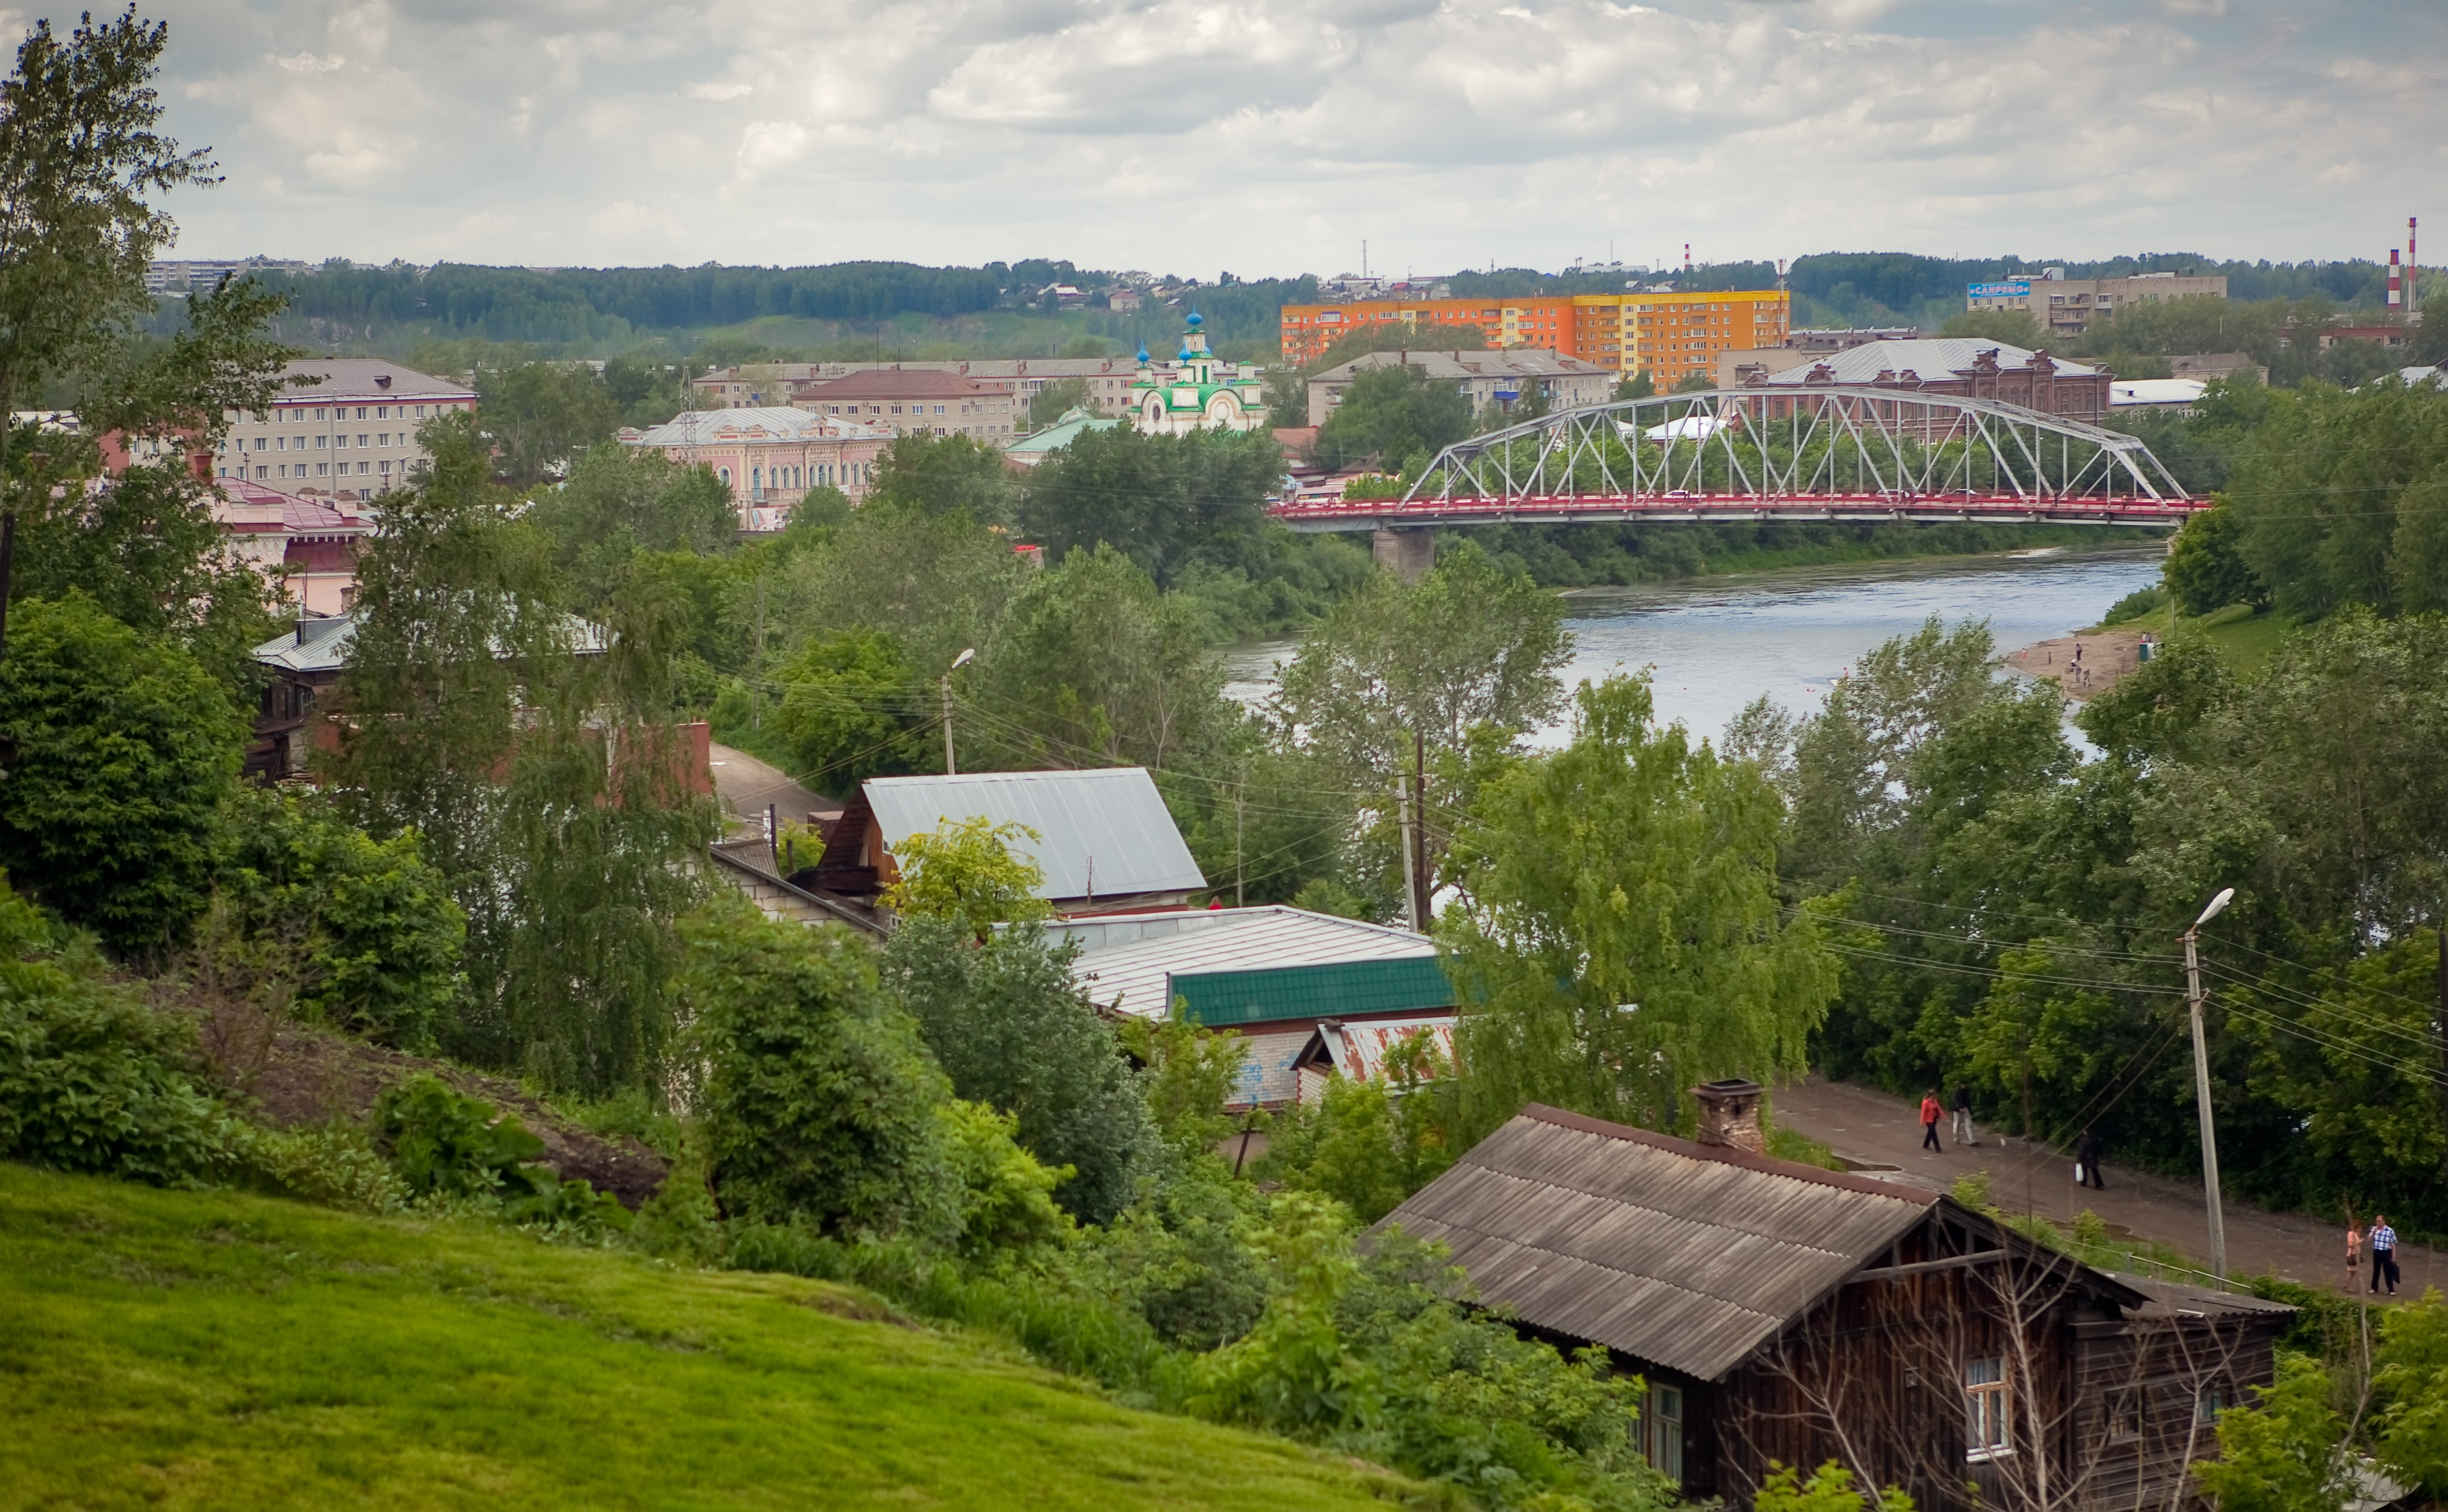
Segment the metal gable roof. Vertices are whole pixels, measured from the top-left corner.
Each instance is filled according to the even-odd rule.
[[[1719,1147],[1700,1145],[1533,1104],[1380,1222],[1447,1245],[1482,1300],[1537,1327],[1608,1346],[1701,1380],[1715,1380],[1918,1222],[1941,1200],[1938,1196]]]
[[[1831,369],[1837,385],[1869,384],[1883,372],[1899,373],[1911,369],[1923,381],[1948,380],[1972,367],[1982,352],[1994,351],[2001,372],[2018,372],[2035,354],[2031,350],[1994,340],[1960,337],[1937,337],[1909,340],[1873,341],[1765,376],[1762,382],[1772,387],[1807,386],[1813,367],[1822,363]],[[2094,376],[2101,370],[2052,354],[2056,377],[2081,378]]]
[[[1036,832],[1037,839],[1020,838],[1011,849],[1038,864],[1044,877],[1037,895],[1049,900],[1193,891],[1207,885],[1145,768],[1119,768],[870,778],[862,787],[888,853],[912,834],[934,832],[942,822],[981,816],[997,825],[1015,823]]]

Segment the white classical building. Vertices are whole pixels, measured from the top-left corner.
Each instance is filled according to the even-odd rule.
[[[1156,364],[1144,349],[1138,354],[1139,371],[1129,390],[1129,411],[1135,430],[1151,434],[1179,434],[1206,428],[1248,432],[1266,426],[1266,410],[1258,368],[1222,361],[1208,350],[1201,316],[1193,311],[1176,362]]]
[[[709,467],[730,489],[740,510],[742,530],[763,532],[782,529],[792,509],[810,488],[825,485],[839,488],[853,504],[864,499],[877,462],[894,436],[890,430],[789,406],[683,411],[662,425],[644,431],[623,429],[619,437],[628,447],[657,450],[681,465]]]

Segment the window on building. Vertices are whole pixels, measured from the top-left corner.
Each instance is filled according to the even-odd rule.
[[[1999,1357],[1971,1361],[1965,1368],[1964,1381],[1967,1413],[1967,1459],[1978,1462],[2011,1453],[2011,1396]]]
[[[2120,1393],[2112,1399],[2105,1419],[2107,1437],[2111,1444],[2132,1443],[2139,1439],[2141,1430],[2140,1399],[2136,1392]]]
[[[1648,1407],[1640,1424],[1646,1456],[1654,1467],[1678,1486],[1684,1481],[1685,1399],[1681,1388],[1657,1384],[1650,1388]]]
[[[2214,1426],[2219,1413],[2229,1404],[2224,1382],[2214,1382],[2200,1388],[2196,1397],[2196,1421],[2206,1426]]]

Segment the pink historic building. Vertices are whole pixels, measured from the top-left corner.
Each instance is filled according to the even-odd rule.
[[[648,431],[622,430],[620,439],[628,446],[658,449],[674,461],[709,468],[729,486],[739,507],[744,531],[779,530],[793,507],[812,488],[832,485],[854,502],[863,499],[893,432],[860,422],[795,408],[761,407],[685,411]]]

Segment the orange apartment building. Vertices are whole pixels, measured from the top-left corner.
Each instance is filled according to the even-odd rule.
[[[1372,323],[1403,322],[1417,329],[1423,349],[1444,344],[1439,335],[1467,325],[1481,328],[1490,347],[1540,347],[1615,370],[1627,378],[1645,370],[1662,391],[1696,373],[1713,379],[1720,353],[1783,345],[1790,329],[1790,297],[1783,291],[1631,293],[1512,298],[1378,301],[1283,306],[1280,315],[1284,359],[1300,365],[1315,360],[1335,339]]]

